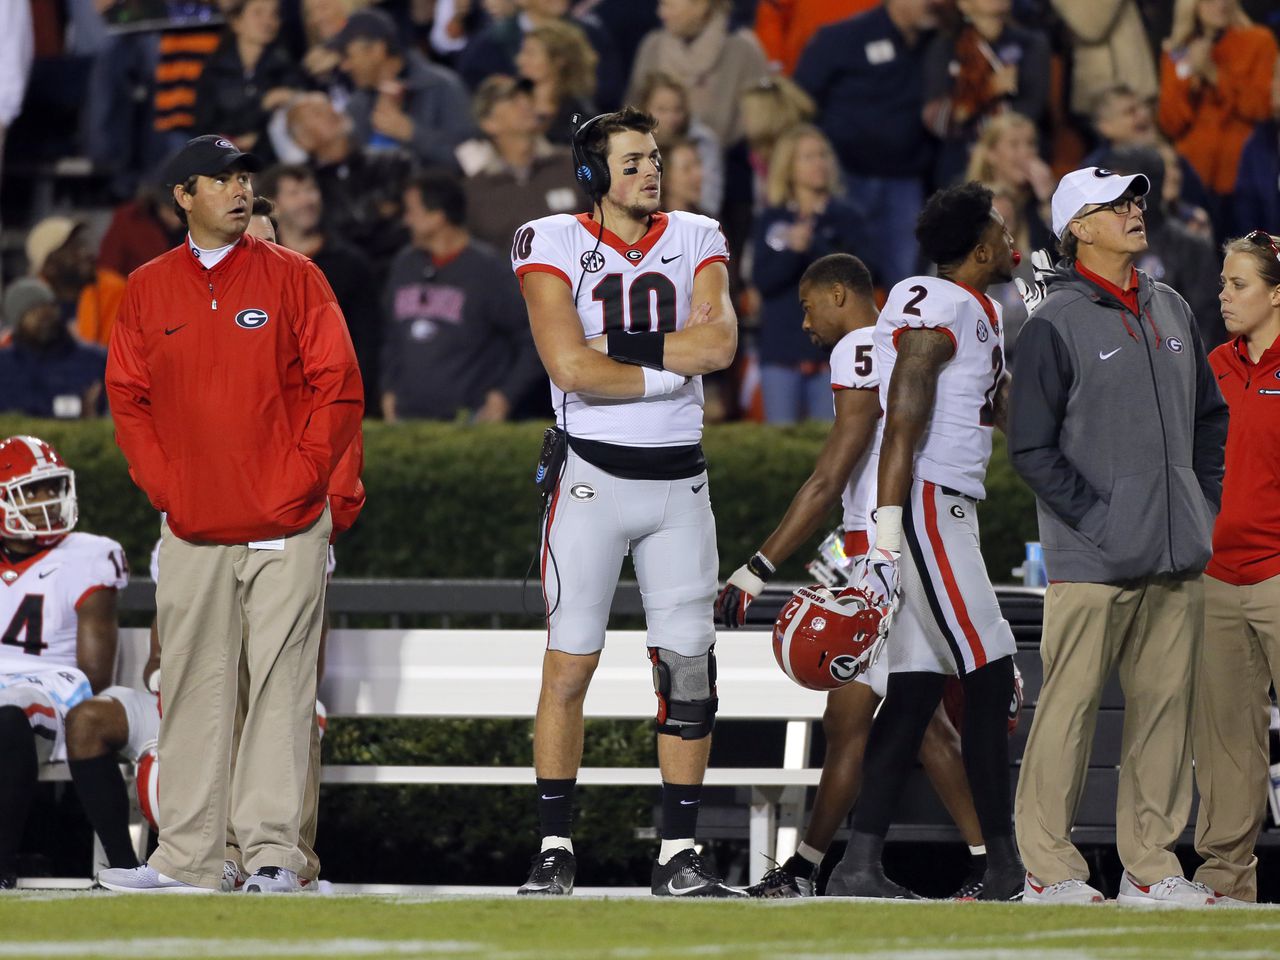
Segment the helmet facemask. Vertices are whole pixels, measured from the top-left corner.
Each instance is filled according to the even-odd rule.
[[[0,536],[11,539],[35,541],[40,546],[47,545],[70,532],[75,527],[78,517],[74,470],[60,466],[38,467],[27,475],[5,483],[0,483],[0,508],[4,509],[0,524]]]

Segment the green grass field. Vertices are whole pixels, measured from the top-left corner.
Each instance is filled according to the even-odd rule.
[[[512,898],[314,895],[272,898],[228,895],[139,897],[94,893],[18,893],[0,898],[0,958],[128,958],[132,960],[192,960],[217,957],[490,958],[509,960],[616,958],[622,960],[726,958],[796,960],[842,957],[942,960],[1108,960],[1280,957],[1280,910],[1138,911],[1111,906],[1064,908],[975,904],[863,904],[825,900],[760,903],[656,902],[648,898],[529,901]]]

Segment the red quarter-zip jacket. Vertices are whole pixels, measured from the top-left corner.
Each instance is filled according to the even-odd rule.
[[[171,531],[186,541],[232,544],[286,536],[307,527],[322,513],[331,476],[361,428],[363,387],[347,326],[328,283],[314,263],[293,251],[245,235],[216,267],[206,271],[185,242],[132,272],[109,348],[106,382],[117,439],[134,479],[156,508],[167,512]]]
[[[1280,575],[1280,340],[1273,344],[1254,365],[1241,338],[1237,338],[1216,348],[1208,357],[1230,413],[1225,452],[1225,472],[1222,502],[1213,532],[1213,556],[1205,572],[1218,580],[1235,585],[1249,585]]]

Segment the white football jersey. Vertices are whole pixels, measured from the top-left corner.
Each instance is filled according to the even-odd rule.
[[[52,547],[12,565],[0,555],[0,672],[32,670],[53,665],[76,666],[78,607],[87,596],[99,589],[122,589],[128,584],[128,569],[123,549],[115,540],[87,533],[72,532]]]
[[[897,339],[901,332],[910,329],[933,329],[946,333],[954,344],[954,355],[941,369],[932,417],[915,454],[914,476],[981,500],[985,495],[984,480],[991,451],[995,392],[1005,366],[1001,307],[990,298],[967,286],[942,278],[918,276],[905,279],[893,287],[876,324],[874,336],[880,379],[881,409],[887,409],[888,390],[897,356]]]
[[[837,342],[830,355],[831,385],[834,393],[848,389],[879,390],[879,382],[873,337],[874,327],[862,327],[848,333]],[[843,525],[846,532],[867,530],[867,509],[875,490],[876,478],[874,467],[877,461],[872,455],[872,442],[857,463],[842,493]]]
[[[587,215],[558,214],[531,221],[516,231],[511,253],[513,270],[522,279],[531,272],[546,272],[563,279],[572,293],[585,336],[589,339],[613,330],[660,332],[683,330],[691,312],[694,277],[705,265],[729,260],[726,243],[716,220],[685,212],[655,213],[649,230],[636,244],[627,244]],[[701,377],[694,377],[682,387],[665,396],[624,400],[598,398],[572,393],[566,396],[552,381],[551,387],[556,419],[563,422],[571,436],[621,445],[644,447],[688,445],[700,442],[703,422],[703,389]]]

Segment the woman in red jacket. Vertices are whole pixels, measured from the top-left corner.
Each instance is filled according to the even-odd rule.
[[[1252,24],[1235,0],[1177,0],[1172,31],[1162,56],[1159,124],[1178,150],[1189,161],[1209,189],[1223,199],[1234,190],[1240,154],[1255,125],[1270,118],[1270,85],[1277,56],[1277,42],[1269,30]]]
[[[1257,901],[1255,843],[1265,810],[1269,760],[1267,736],[1271,705],[1269,686],[1280,688],[1280,339],[1280,245],[1272,235],[1257,231],[1226,244],[1220,298],[1223,318],[1231,338],[1208,357],[1230,410],[1222,504],[1213,535],[1214,552],[1205,576],[1205,635],[1198,675],[1193,730],[1194,771],[1201,798],[1196,830],[1196,850],[1206,860],[1194,878],[1215,890],[1219,900]]]

